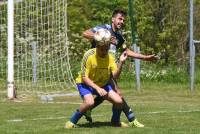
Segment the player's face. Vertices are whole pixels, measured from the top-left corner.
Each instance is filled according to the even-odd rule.
[[[118,30],[122,28],[124,25],[125,21],[125,17],[121,14],[119,14],[115,15],[112,19],[112,25],[114,29],[114,30]]]
[[[97,46],[97,53],[99,57],[103,58],[107,56],[108,55],[108,51],[110,46],[110,43],[108,43],[102,46]]]

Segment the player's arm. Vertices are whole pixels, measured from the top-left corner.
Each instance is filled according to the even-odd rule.
[[[121,55],[120,58],[120,62],[118,64],[116,71],[113,72],[112,75],[114,79],[115,79],[119,78],[122,68],[123,64],[124,64],[126,59],[127,59],[127,54],[125,50]]]
[[[135,52],[127,48],[126,51],[128,56],[139,59],[149,61],[157,60],[158,58],[158,56],[154,55],[156,54],[150,55],[145,55],[138,53]]]
[[[86,39],[93,40],[94,38],[94,31],[93,33],[92,29],[89,29],[83,32],[83,37],[88,38]]]

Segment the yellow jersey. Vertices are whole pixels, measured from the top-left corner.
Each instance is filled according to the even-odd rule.
[[[113,58],[112,54],[108,54],[107,56],[103,58],[99,57],[96,53],[96,48],[94,48],[89,50],[84,54],[81,65],[81,72],[80,70],[79,75],[76,79],[76,83],[83,83],[82,77],[85,76],[89,78],[96,84],[101,87],[108,83],[109,80],[112,72],[113,74],[117,69],[117,65],[116,65],[114,57]]]

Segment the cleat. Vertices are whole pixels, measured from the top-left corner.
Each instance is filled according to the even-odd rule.
[[[117,127],[128,128],[130,126],[124,122],[120,122],[116,123],[112,122],[112,124],[111,122],[112,126]]]
[[[92,123],[91,110],[87,110],[83,115],[85,116],[86,120],[90,123]]]
[[[76,125],[70,121],[68,121],[67,123],[66,121],[65,128],[69,129],[77,127],[76,126]]]
[[[141,128],[145,126],[136,120],[138,119],[133,120],[135,121],[129,122],[129,126],[134,127],[136,127]]]

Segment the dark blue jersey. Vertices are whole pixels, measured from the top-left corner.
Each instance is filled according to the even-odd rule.
[[[116,37],[117,43],[115,45],[117,49],[122,47],[122,45],[124,42],[125,41],[122,35],[118,32],[114,32],[111,25],[106,24],[104,25],[97,26],[93,28],[92,27],[92,32],[94,32],[94,33],[99,29],[103,28],[104,29],[108,29],[106,30],[110,31],[111,35],[115,37]],[[92,41],[92,48],[95,48],[96,46],[96,45],[95,41]]]

